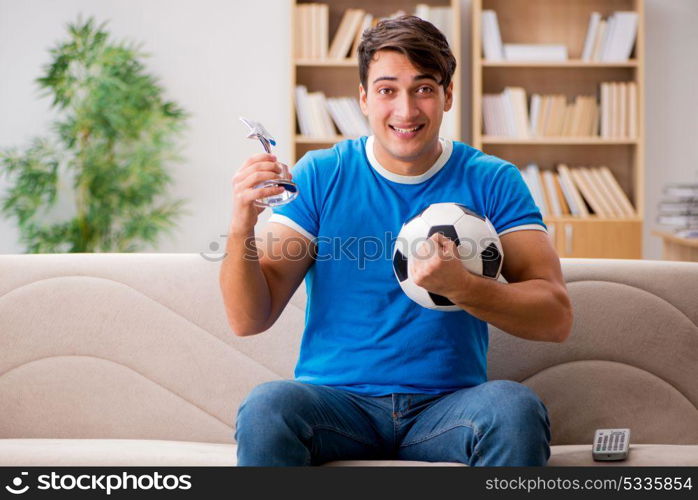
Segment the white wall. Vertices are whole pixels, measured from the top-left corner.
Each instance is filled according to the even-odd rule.
[[[41,67],[49,61],[48,49],[65,36],[65,23],[76,20],[79,13],[109,21],[108,28],[115,38],[142,41],[144,50],[152,55],[146,63],[149,72],[160,78],[168,99],[173,99],[192,114],[183,145],[184,163],[173,166],[174,185],[171,195],[189,199],[191,215],[183,219],[174,238],[163,238],[158,250],[164,252],[192,252],[207,251],[211,242],[225,242],[218,236],[227,232],[232,197],[231,178],[242,159],[261,150],[260,144],[245,138],[245,128],[237,119],[240,114],[259,120],[276,136],[279,145],[277,152],[281,158],[288,157],[290,107],[288,102],[290,61],[288,55],[290,3],[284,0],[231,1],[227,0],[21,0],[0,0],[0,148],[26,144],[32,137],[46,133],[50,119],[48,98],[38,99],[34,79],[41,74]],[[16,229],[6,220],[0,220],[0,253],[20,252]]]
[[[656,223],[657,206],[661,198],[663,185],[670,182],[698,182],[698,59],[695,54],[698,47],[698,0],[646,0],[645,6],[646,22],[646,125],[646,167],[644,253],[647,258],[661,258],[661,239],[651,235],[651,230],[658,227]]]
[[[171,167],[175,180],[172,195],[189,199],[191,215],[183,218],[173,238],[164,238],[157,250],[164,252],[207,252],[211,242],[222,243],[229,224],[231,200],[230,180],[242,159],[260,150],[257,143],[246,139],[237,115],[245,115],[262,121],[278,140],[277,152],[281,158],[288,157],[290,108],[289,98],[289,2],[285,0],[197,0],[0,0],[0,148],[23,145],[32,137],[45,134],[51,118],[48,99],[39,99],[33,80],[41,74],[41,66],[49,61],[48,49],[65,36],[65,24],[76,19],[79,13],[109,21],[108,29],[119,39],[140,40],[151,55],[146,68],[160,78],[168,96],[193,114],[183,143],[186,162]],[[664,182],[698,181],[698,94],[694,88],[698,78],[698,60],[691,53],[698,45],[698,0],[646,0],[646,44],[647,48],[646,91],[647,164],[645,250],[646,258],[659,258],[659,241],[649,235]],[[462,60],[460,64],[463,99],[462,125],[465,139],[470,136],[470,31],[470,0],[462,0]],[[16,231],[8,221],[0,219],[0,253],[21,252]]]

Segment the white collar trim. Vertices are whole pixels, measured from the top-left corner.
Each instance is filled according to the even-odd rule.
[[[374,136],[372,135],[367,138],[365,147],[368,160],[370,165],[383,177],[391,181],[404,184],[416,184],[424,182],[433,176],[441,170],[450,158],[453,146],[451,139],[439,138],[442,146],[442,152],[435,162],[427,171],[422,174],[413,176],[396,174],[386,169],[380,164],[375,156],[374,149]]]

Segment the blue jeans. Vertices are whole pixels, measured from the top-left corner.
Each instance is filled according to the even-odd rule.
[[[330,387],[287,380],[266,382],[254,388],[239,408],[237,419],[238,466],[291,466],[316,465],[335,460],[411,460],[437,462],[457,462],[475,466],[545,466],[550,455],[550,426],[546,407],[533,391],[520,383],[506,380],[489,381],[479,385],[443,394],[395,394],[378,397],[365,396]]]

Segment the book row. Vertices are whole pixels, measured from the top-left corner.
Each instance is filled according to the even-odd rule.
[[[557,165],[555,170],[541,169],[533,163],[520,170],[535,202],[543,216],[566,216],[587,217],[594,215],[600,218],[629,218],[637,215],[627,196],[608,167],[577,167],[571,168],[564,164]]]
[[[307,86],[299,85],[295,89],[295,100],[297,117],[300,133],[308,137],[331,138],[337,135],[337,129],[344,137],[353,138],[371,134],[366,118],[362,113],[357,99],[349,97],[326,97],[323,92],[308,92]]]
[[[600,87],[600,103],[595,96],[577,96],[569,102],[567,96],[558,94],[550,95],[531,94],[530,103],[522,87],[507,87],[500,94],[484,94],[482,103],[483,125],[485,135],[509,137],[524,139],[534,137],[592,137],[633,139],[637,138],[638,109],[637,86],[636,82],[601,82]]]
[[[337,28],[330,43],[329,37],[330,17],[330,8],[328,4],[322,3],[306,3],[295,6],[295,58],[303,60],[343,60],[350,57],[355,59],[362,34],[365,30],[376,25],[382,19],[406,14],[404,10],[397,11],[389,16],[383,17],[376,16],[361,8],[349,8],[343,12]],[[413,14],[432,23],[442,31],[450,41],[452,32],[451,11],[450,7],[436,7],[423,4],[416,4]]]

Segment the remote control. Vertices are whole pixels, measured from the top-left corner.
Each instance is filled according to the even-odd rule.
[[[597,461],[608,461],[623,460],[627,458],[629,450],[629,445],[630,429],[597,429],[595,432],[594,441],[592,447],[592,451],[593,459]]]

